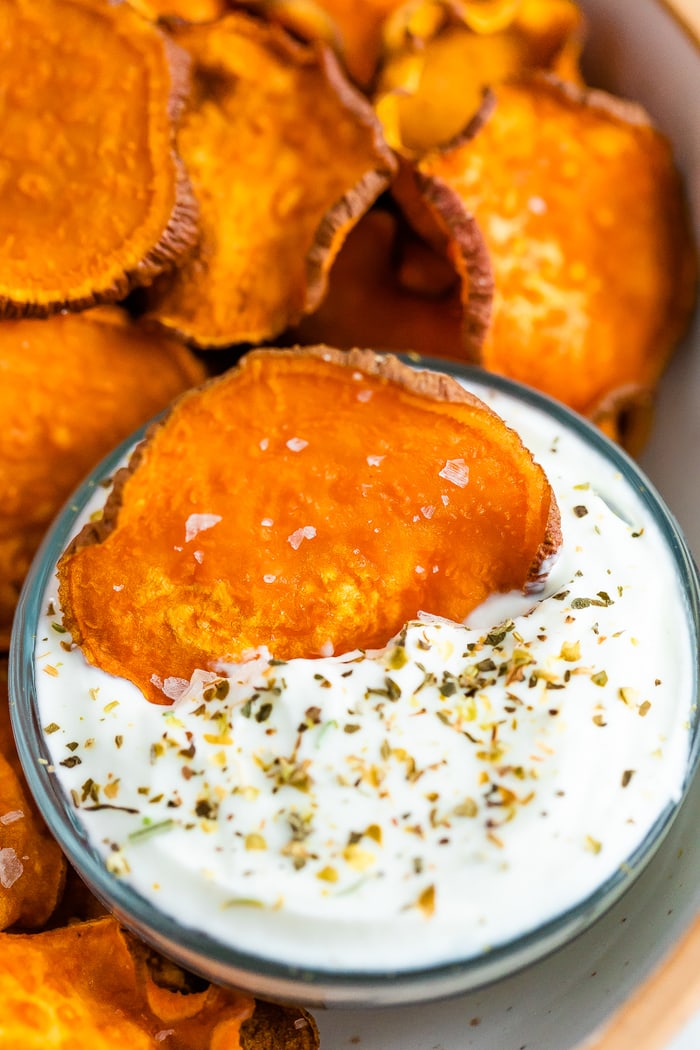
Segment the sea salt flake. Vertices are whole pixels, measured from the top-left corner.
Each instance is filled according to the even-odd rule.
[[[154,1038],[156,1042],[162,1042],[167,1039],[172,1035],[175,1034],[175,1029],[171,1028],[172,1029],[165,1029],[161,1030],[155,1034]]]
[[[204,556],[204,552],[198,549],[193,552],[193,555],[196,561],[200,564],[203,562]]]
[[[442,502],[445,507],[448,506],[449,502],[449,498],[447,495],[443,494],[441,497]]]
[[[288,541],[294,550],[300,549],[299,548],[304,539],[314,539],[317,533],[315,527],[308,525],[294,531],[293,533],[288,536]]]
[[[357,396],[357,400],[360,402],[366,403],[370,401],[373,395],[373,391],[368,389],[358,391]]]
[[[157,674],[152,674],[150,677],[150,681],[157,689],[163,690],[163,680]]]
[[[447,460],[443,468],[439,472],[439,476],[461,488],[465,487],[468,483],[469,479],[469,466],[465,462],[463,458]]]
[[[268,449],[269,445],[269,440],[268,438],[264,438],[259,441],[259,446],[262,451],[266,451]]]
[[[274,520],[270,518],[265,518],[260,521],[261,526],[266,527],[270,527],[274,525]]]
[[[272,574],[265,574],[263,577],[264,582],[268,584],[275,582],[276,578],[277,578],[276,575]]]
[[[169,699],[178,700],[190,687],[190,680],[169,676],[164,681],[161,688],[163,692]]]
[[[22,863],[14,848],[10,847],[0,848],[0,884],[3,888],[8,889],[20,878],[23,873],[24,868]]]
[[[431,519],[435,512],[435,507],[431,505],[427,505],[422,507],[421,508],[421,514],[427,519]]]
[[[209,514],[199,514],[195,513],[190,515],[187,519],[186,524],[185,542],[188,543],[201,532],[210,529],[222,520],[221,515]]]
[[[24,814],[22,810],[11,810],[0,817],[0,824],[4,825],[8,825],[16,821],[24,818]]]
[[[308,446],[308,441],[297,437],[289,439],[286,443],[286,447],[293,452],[299,452]]]
[[[122,584],[118,584],[113,585],[113,590],[116,592],[120,592],[124,589],[124,585]]]
[[[379,466],[382,462],[385,457],[384,455],[371,455],[366,457],[366,460],[369,466]]]

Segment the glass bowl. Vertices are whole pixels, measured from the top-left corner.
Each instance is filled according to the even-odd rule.
[[[520,931],[481,951],[453,952],[446,961],[379,966],[309,965],[300,951],[299,962],[285,953],[280,959],[269,948],[268,928],[261,926],[260,949],[249,941],[242,947],[217,936],[215,927],[204,933],[179,917],[187,907],[186,894],[175,909],[162,909],[115,870],[108,870],[103,855],[87,832],[69,794],[55,772],[59,761],[51,751],[51,738],[45,731],[47,713],[39,708],[36,652],[38,634],[58,558],[83,522],[111,476],[145,432],[145,427],[106,458],[84,482],[58,516],[38,553],[24,587],[15,620],[10,657],[10,695],[12,718],[20,756],[31,789],[47,822],[67,856],[94,894],[127,926],[147,942],[188,969],[212,981],[240,987],[262,997],[325,1006],[363,1006],[413,1003],[451,996],[503,978],[550,953],[586,929],[624,893],[659,848],[678,811],[697,767],[700,746],[696,710],[698,687],[697,653],[700,630],[700,582],[690,551],[670,511],[633,461],[584,420],[536,391],[476,369],[426,360],[420,366],[450,373],[508,417],[508,405],[525,406],[554,449],[558,435],[568,434],[591,454],[604,459],[611,474],[620,477],[640,519],[656,529],[674,575],[662,580],[663,587],[676,587],[687,625],[690,678],[687,702],[687,746],[677,759],[677,787],[669,801],[658,807],[641,837],[599,884]],[[614,505],[613,510],[624,518],[629,511]]]

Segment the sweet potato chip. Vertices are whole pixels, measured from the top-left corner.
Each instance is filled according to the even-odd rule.
[[[184,396],[144,443],[117,482],[101,522],[87,526],[58,564],[64,623],[88,660],[110,673],[130,679],[153,701],[168,702],[161,688],[170,679],[189,680],[194,670],[266,645],[275,658],[309,657],[384,644],[423,608],[460,621],[492,591],[535,588],[560,538],[558,510],[545,476],[515,434],[491,410],[448,377],[415,370],[369,351],[340,352],[320,347],[299,351],[257,351],[201,392]]]
[[[582,42],[582,15],[573,0],[524,0],[516,5],[490,5],[483,13],[467,4],[456,8],[454,4],[425,0],[424,5],[409,4],[397,11],[390,28],[394,40],[378,81],[376,108],[392,146],[411,155],[448,142],[460,132],[479,108],[484,88],[529,70],[542,69],[579,79],[577,62]],[[488,25],[489,12],[498,31],[475,31],[474,25]],[[416,32],[416,24],[423,6],[431,15]],[[407,18],[402,41],[399,29],[401,16]]]
[[[308,48],[294,42],[280,27],[266,25],[238,12],[210,26],[180,28],[176,38],[192,54],[194,65],[194,94],[177,139],[200,201],[202,234],[198,250],[190,262],[156,284],[148,314],[198,346],[213,347],[270,339],[315,306],[322,296],[331,263],[349,229],[387,184],[395,164],[369,104],[346,81],[331,51],[323,46]]]
[[[59,1050],[110,1050],[121,1045],[133,1050],[154,1050],[163,1045],[186,1050],[317,1050],[318,1040],[313,1020],[302,1009],[261,1007],[260,1017],[255,1000],[245,994],[209,986],[201,993],[179,988],[181,971],[162,960],[162,966],[110,917],[32,935],[0,934],[0,1046],[42,1050],[49,1044]]]
[[[227,0],[129,0],[130,4],[149,18],[171,17],[180,18],[193,23],[213,21],[224,14],[227,9]]]
[[[499,86],[484,120],[474,122],[474,132],[442,151],[434,151],[419,162],[418,170],[451,187],[460,196],[466,213],[475,217],[487,242],[494,270],[495,292],[491,325],[482,352],[483,366],[537,387],[586,414],[608,394],[629,384],[652,388],[686,324],[694,297],[695,261],[679,178],[667,143],[640,108],[596,91],[585,91],[541,75],[522,82]]]
[[[61,851],[43,823],[25,783],[10,724],[6,660],[0,662],[0,930],[16,925],[25,928],[33,928],[43,925],[54,911],[63,889],[66,865]]]
[[[302,344],[325,343],[345,349],[357,346],[380,346],[387,350],[414,352],[437,357],[466,358],[468,337],[465,327],[465,310],[473,312],[473,333],[478,344],[477,330],[483,334],[488,317],[487,304],[479,303],[477,308],[463,301],[463,285],[453,265],[427,242],[408,230],[401,217],[384,210],[372,210],[362,219],[348,237],[331,272],[328,292],[317,310],[303,319],[290,334],[291,339]]]
[[[66,307],[77,309],[122,297],[134,286],[146,283],[190,248],[196,237],[196,207],[182,167],[173,150],[173,120],[185,89],[187,58],[162,32],[124,3],[105,3],[100,0],[4,0],[0,5],[0,49],[3,83],[0,117],[3,129],[2,202],[0,209],[0,316],[46,315]]]
[[[205,370],[187,349],[158,333],[146,333],[118,307],[102,307],[79,314],[59,315],[43,320],[4,321],[0,325],[0,367],[3,377],[0,391],[3,425],[0,431],[0,475],[5,507],[0,525],[0,645],[6,646],[18,593],[31,560],[48,524],[78,482],[111,448],[188,387],[203,380]]]
[[[382,48],[382,37],[385,20],[393,10],[402,5],[403,0],[254,0],[245,6],[262,11],[266,18],[279,22],[303,40],[321,39],[332,45],[352,80],[366,89],[373,81]]]

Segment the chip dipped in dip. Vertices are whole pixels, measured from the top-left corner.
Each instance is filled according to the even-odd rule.
[[[486,598],[460,622],[437,607],[418,607],[382,645],[358,646],[313,656],[277,655],[274,646],[260,644],[232,660],[223,655],[188,676],[157,674],[160,702],[148,702],[138,685],[89,662],[66,630],[55,574],[46,574],[35,652],[39,713],[50,766],[109,878],[128,885],[157,910],[187,929],[267,963],[329,974],[401,973],[499,956],[499,951],[599,899],[601,888],[620,890],[682,794],[689,769],[697,642],[684,572],[691,572],[671,543],[668,522],[630,464],[571,415],[508,383],[474,375],[462,381],[516,431],[545,473],[556,497],[563,539],[557,556],[538,566],[539,593],[526,586]],[[441,479],[440,502],[423,503],[417,513],[429,524],[450,496],[462,492],[465,473],[454,469]],[[219,528],[214,507],[198,508],[200,530],[189,540],[193,562],[206,534]],[[106,494],[101,487],[81,509],[74,531],[99,516]],[[298,547],[313,544],[319,525],[308,506]],[[426,575],[438,576],[453,553],[447,546],[441,556],[418,565]],[[461,545],[457,559],[468,567],[480,553]]]

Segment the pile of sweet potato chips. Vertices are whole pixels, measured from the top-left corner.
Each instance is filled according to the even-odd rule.
[[[0,527],[0,645],[6,653],[17,597],[32,557],[51,520],[82,476],[114,445],[177,396],[255,346],[327,345],[407,351],[472,363],[536,386],[588,416],[634,452],[648,429],[656,384],[693,311],[697,271],[683,190],[667,141],[640,107],[586,86],[580,63],[586,20],[572,0],[0,0],[0,373],[0,470],[6,502]],[[200,986],[124,934],[70,872],[29,797],[12,739],[3,666],[0,710],[0,1046],[91,1047],[167,1046],[310,1049],[319,1045],[313,1022],[303,1011],[270,1007],[236,993]]]

